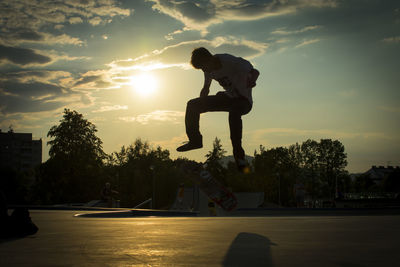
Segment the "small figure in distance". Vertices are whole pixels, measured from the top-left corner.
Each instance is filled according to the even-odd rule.
[[[249,169],[245,160],[245,153],[242,147],[242,116],[250,112],[253,104],[252,93],[252,88],[256,86],[256,81],[259,75],[259,71],[253,68],[252,64],[245,59],[228,54],[218,54],[212,55],[204,46],[193,50],[191,58],[191,63],[194,68],[203,70],[204,76],[204,84],[199,97],[188,101],[186,109],[185,120],[186,133],[188,137],[189,141],[176,149],[180,152],[203,148],[202,136],[199,130],[200,113],[222,111],[229,113],[229,118],[230,136],[233,148],[233,155],[239,171],[248,172]],[[218,92],[216,95],[209,95],[210,86],[213,79],[217,81],[222,86],[225,91]]]
[[[179,210],[183,210],[185,209],[184,204],[184,195],[185,187],[184,183],[182,183],[179,185],[178,194],[178,203],[177,207]]]
[[[107,182],[101,192],[101,197],[103,201],[107,203],[107,207],[112,208],[113,206],[114,197],[112,197],[116,194],[118,194],[118,192],[114,190],[112,190],[111,185],[109,182]]]

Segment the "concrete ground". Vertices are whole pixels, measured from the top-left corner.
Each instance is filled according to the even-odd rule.
[[[237,217],[194,217],[162,218],[152,217],[130,218],[98,218],[74,217],[75,211],[34,210],[30,212],[34,222],[40,229],[36,235],[24,238],[0,240],[0,266],[209,266],[353,266],[393,266],[400,264],[400,216],[331,216]]]

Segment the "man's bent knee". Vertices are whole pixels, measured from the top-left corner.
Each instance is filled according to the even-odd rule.
[[[187,102],[187,109],[194,110],[198,110],[200,105],[200,103],[199,98],[194,98],[196,99],[192,99]]]

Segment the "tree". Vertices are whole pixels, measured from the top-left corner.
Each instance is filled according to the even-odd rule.
[[[314,202],[316,195],[317,197],[319,183],[318,166],[318,142],[309,139],[301,144],[301,156],[302,154],[301,167],[303,168],[305,181],[306,189],[311,195],[313,206]]]
[[[260,154],[255,153],[254,164],[254,168],[257,175],[259,186],[259,188],[263,188],[267,200],[287,206],[294,202],[292,191],[297,167],[291,157],[288,149],[283,147],[274,148],[269,150],[265,150],[264,146],[260,146]]]
[[[339,176],[343,175],[345,171],[344,169],[347,165],[347,155],[344,151],[346,150],[343,145],[340,141],[336,140],[332,141],[331,139],[321,139],[318,145],[318,158],[319,170],[321,178],[326,185],[325,191],[325,195],[329,195],[332,200],[335,195]]]
[[[344,147],[338,140],[323,139],[319,142],[310,139],[299,145],[297,143],[286,148],[280,147],[266,150],[264,146],[260,145],[260,153],[255,152],[255,157],[253,163],[256,175],[255,178],[258,188],[262,188],[266,195],[266,199],[276,203],[280,200],[281,204],[290,206],[293,201],[293,186],[297,179],[305,184],[307,192],[310,193],[313,200],[317,197],[329,197],[333,200],[336,188],[344,190],[345,188],[349,189],[350,185],[348,174],[344,169],[347,164],[347,156],[344,151]]]
[[[84,116],[76,111],[72,111],[68,109],[64,109],[63,119],[61,120],[59,125],[52,126],[47,135],[48,137],[55,138],[47,143],[51,147],[49,151],[50,158],[56,158],[80,160],[100,162],[104,159],[105,155],[102,149],[102,140],[96,136],[97,129],[95,125],[82,117]]]
[[[221,163],[221,161],[226,152],[222,147],[221,140],[216,137],[213,143],[213,149],[206,154],[206,162],[207,166],[206,168],[215,178],[224,183],[226,183],[225,175],[227,173]]]
[[[346,176],[345,168],[347,165],[347,155],[343,144],[337,140],[332,141],[331,139],[322,139],[318,142],[310,139],[302,143],[300,150],[302,155],[301,164],[304,169],[304,175],[307,181],[306,185],[313,199],[317,196],[321,197],[323,196],[333,199],[336,191],[336,185],[339,185],[340,181],[339,180]]]
[[[97,130],[95,125],[83,118],[83,115],[65,108],[63,118],[58,125],[52,126],[47,135],[54,139],[47,143],[51,146],[49,152],[50,158],[39,169],[35,187],[37,198],[46,203],[73,202],[86,202],[94,199],[98,199],[101,188],[104,184],[103,168],[103,161],[105,154],[102,149],[102,141],[96,135]]]
[[[127,147],[123,146],[119,152],[114,152],[110,157],[107,166],[107,172],[112,181],[116,186],[122,206],[134,206],[148,199],[153,197],[153,189],[155,192],[155,199],[153,199],[153,205],[157,208],[167,208],[173,202],[177,188],[181,179],[169,156],[169,151],[163,149],[159,146],[153,148],[149,143],[138,138],[135,142]]]

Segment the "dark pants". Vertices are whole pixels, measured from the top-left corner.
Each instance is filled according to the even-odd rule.
[[[230,136],[233,148],[233,153],[235,160],[244,159],[245,153],[241,145],[242,133],[242,121],[241,116],[246,114],[251,111],[252,105],[245,97],[231,98],[223,92],[220,92],[215,95],[197,98],[188,101],[187,105],[185,118],[186,132],[189,139],[195,141],[202,137],[199,130],[200,113],[222,111],[229,112],[229,116]]]

